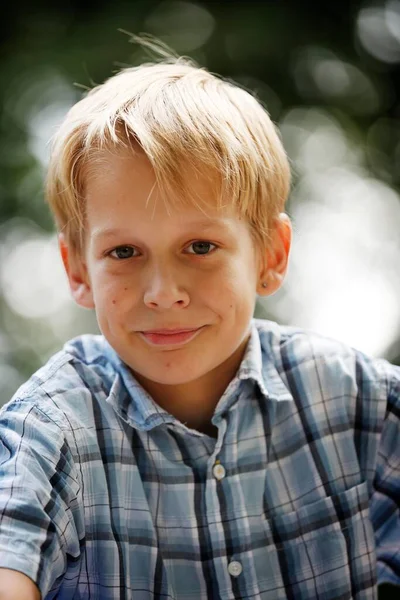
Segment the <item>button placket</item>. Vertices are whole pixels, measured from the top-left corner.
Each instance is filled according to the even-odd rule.
[[[229,464],[229,456],[224,445],[226,437],[227,425],[226,419],[221,419],[218,424],[219,429],[219,433],[213,454],[209,459],[208,466],[208,473],[206,495],[207,517],[209,525],[209,533],[211,545],[215,551],[215,556],[214,561],[218,585],[222,590],[227,586],[231,576],[228,569],[227,559],[221,556],[226,543],[223,519],[221,513],[221,508],[219,495],[222,491],[222,489],[227,483],[228,471],[224,464]]]

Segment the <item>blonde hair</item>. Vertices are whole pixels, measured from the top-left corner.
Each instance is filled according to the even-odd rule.
[[[98,157],[104,156],[104,150],[130,149],[137,143],[149,160],[154,170],[157,185],[167,199],[175,198],[199,204],[190,187],[188,167],[203,175],[216,175],[216,195],[220,206],[231,203],[235,205],[240,215],[247,219],[256,238],[265,245],[272,229],[274,220],[283,209],[290,188],[290,171],[287,158],[278,133],[267,112],[249,92],[197,66],[187,59],[169,56],[160,62],[146,63],[136,67],[126,68],[93,89],[70,110],[54,138],[47,177],[46,196],[59,230],[63,231],[69,243],[79,250],[83,246],[85,225],[85,176]]]

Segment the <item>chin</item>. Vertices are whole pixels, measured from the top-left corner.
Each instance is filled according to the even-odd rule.
[[[149,364],[140,365],[137,361],[132,361],[129,365],[133,372],[137,374],[139,378],[142,377],[150,381],[163,385],[185,385],[197,380],[210,371],[209,365],[201,365],[197,360],[177,360],[171,356],[169,360],[166,358],[160,363],[156,361],[149,368]]]

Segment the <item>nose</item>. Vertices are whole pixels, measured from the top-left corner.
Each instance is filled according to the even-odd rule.
[[[144,302],[147,307],[157,309],[186,308],[190,301],[187,289],[179,284],[177,278],[166,265],[162,265],[155,270],[153,269],[149,276],[144,294]]]

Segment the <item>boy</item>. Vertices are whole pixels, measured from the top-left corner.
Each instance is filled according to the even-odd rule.
[[[377,582],[400,583],[399,462],[400,370],[383,361],[374,361],[338,343],[295,329],[252,319],[257,294],[264,297],[279,289],[286,271],[291,235],[290,221],[283,211],[289,188],[289,167],[281,142],[266,112],[250,94],[180,59],[126,70],[92,91],[70,111],[55,138],[48,176],[47,194],[60,234],[60,248],[74,300],[81,306],[95,309],[102,336],[83,336],[70,342],[23,386],[3,410],[0,421],[0,599],[54,599],[247,599],[280,600],[376,598]]]

